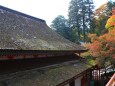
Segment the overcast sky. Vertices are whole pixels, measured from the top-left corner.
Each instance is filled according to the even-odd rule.
[[[33,16],[39,18],[46,20],[47,24],[50,25],[53,19],[59,15],[64,15],[66,18],[68,14],[68,8],[69,2],[72,0],[0,0],[0,5],[16,10],[22,12]],[[107,2],[109,0],[94,0],[96,7],[96,8],[103,4]]]

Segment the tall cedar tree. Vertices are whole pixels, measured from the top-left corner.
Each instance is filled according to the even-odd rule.
[[[93,0],[71,0],[69,8],[69,24],[71,29],[76,29],[76,34],[78,37],[78,39],[76,38],[78,40],[81,40],[86,41],[86,36],[91,30],[91,25],[90,27],[91,21],[91,16],[93,12],[94,5],[93,4]],[[83,35],[83,40],[82,38]]]

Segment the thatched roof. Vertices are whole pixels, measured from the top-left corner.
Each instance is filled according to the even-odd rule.
[[[0,6],[0,41],[0,49],[6,49],[23,50],[83,50],[84,48],[76,44],[71,42],[59,35],[54,31],[50,28],[49,28],[44,20],[33,17],[16,11],[6,8],[2,6]]]
[[[78,74],[82,73],[82,72],[87,70],[88,69],[92,67],[93,66],[91,66],[83,61],[75,60],[75,61],[63,63],[64,64],[59,64],[46,67],[36,69],[28,71],[20,72],[14,73],[16,74],[2,75],[0,77],[0,82],[1,86],[3,85],[4,86],[4,84],[10,86],[55,86],[67,80],[72,78]]]

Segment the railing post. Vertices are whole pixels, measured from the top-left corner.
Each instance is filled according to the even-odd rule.
[[[114,74],[106,85],[107,86],[115,86],[115,72]]]

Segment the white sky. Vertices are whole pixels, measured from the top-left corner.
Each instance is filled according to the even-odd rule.
[[[29,15],[33,15],[32,16],[46,20],[47,24],[50,25],[51,25],[52,20],[59,15],[64,15],[66,18],[68,14],[68,10],[69,2],[72,0],[0,0],[0,5],[16,10],[27,14]],[[96,7],[98,7],[103,4],[107,2],[107,0],[94,0]]]

